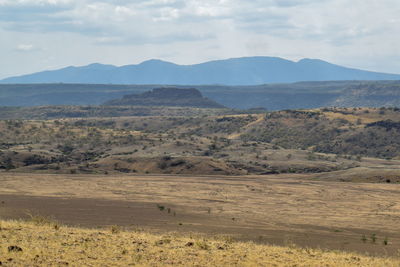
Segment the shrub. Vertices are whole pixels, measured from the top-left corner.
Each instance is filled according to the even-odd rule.
[[[116,234],[120,233],[121,230],[119,226],[114,225],[110,227],[112,228],[110,229],[112,234]]]
[[[200,240],[196,242],[196,246],[201,249],[204,250],[209,250],[210,248],[210,247],[205,240]]]

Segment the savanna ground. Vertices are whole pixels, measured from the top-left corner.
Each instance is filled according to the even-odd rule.
[[[398,266],[400,243],[400,207],[398,200],[400,188],[400,114],[399,109],[323,109],[303,111],[284,111],[261,114],[212,115],[204,113],[194,117],[168,116],[34,120],[0,120],[0,220],[21,219],[37,223],[3,221],[0,232],[2,255],[1,262],[8,265],[45,264],[97,265],[101,263],[189,265],[260,265],[335,266]],[[23,251],[6,251],[12,245],[21,246]],[[326,249],[344,251],[358,254],[347,254],[322,251]],[[380,259],[356,255],[365,255],[394,258]],[[142,244],[128,243],[133,239]]]
[[[202,114],[183,116],[170,115],[122,117],[114,118],[90,118],[78,119],[74,118],[43,120],[0,120],[0,169],[14,172],[57,173],[71,174],[80,173],[88,174],[127,173],[145,174],[236,175],[292,173],[321,173],[365,168],[369,174],[378,169],[383,173],[362,178],[378,182],[400,182],[399,168],[400,150],[400,109],[329,109],[302,111],[283,111],[258,114],[215,115],[205,115],[213,110],[206,109]],[[172,109],[158,107],[155,111],[168,114]],[[40,115],[45,117],[52,115],[45,112]],[[113,107],[118,111],[121,107]]]
[[[316,266],[399,266],[400,260],[392,258],[374,258],[350,253],[326,251],[293,247],[281,247],[248,243],[233,242],[226,238],[215,238],[209,239],[193,236],[184,237],[173,235],[156,235],[135,231],[121,231],[116,226],[106,230],[82,229],[66,227],[41,220],[34,220],[30,223],[9,221],[0,221],[2,238],[0,245],[0,263],[4,266]]]
[[[400,209],[398,198],[400,191],[400,185],[388,184],[326,182],[310,180],[307,175],[292,174],[263,176],[168,176],[90,175],[12,174],[1,173],[0,214],[5,219],[27,218],[37,215],[48,217],[68,225],[77,225],[90,228],[117,225],[135,229],[141,229],[158,234],[169,232],[189,233],[193,232],[206,234],[206,236],[227,235],[236,240],[282,245],[295,244],[304,247],[345,250],[376,255],[387,255],[398,256],[400,245],[400,233],[399,229]]]

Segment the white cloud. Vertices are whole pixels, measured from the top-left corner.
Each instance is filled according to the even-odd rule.
[[[34,6],[53,5],[63,5],[70,4],[74,2],[74,0],[0,0],[0,6]]]
[[[34,64],[27,62],[25,68],[31,66],[31,71],[41,70],[37,62],[45,62],[41,59],[50,57],[45,53],[53,53],[51,65],[83,64],[95,61],[114,64],[132,64],[148,58],[161,58],[187,64],[218,58],[259,55],[278,56],[294,59],[305,57],[326,59],[335,63],[381,71],[400,72],[400,29],[399,24],[400,4],[399,0],[354,0],[349,4],[348,0],[187,0],[31,0],[0,0],[0,57],[9,59],[9,64],[5,64],[0,67],[0,76],[7,75],[1,73],[19,73],[18,54],[9,57],[11,51],[29,51],[39,47],[47,47],[34,55],[38,57]],[[54,40],[68,36],[63,46]],[[73,39],[74,45],[68,45]]]
[[[17,51],[27,52],[35,50],[35,47],[31,44],[19,44],[16,48]]]

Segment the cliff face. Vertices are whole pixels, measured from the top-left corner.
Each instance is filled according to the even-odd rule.
[[[196,89],[191,89],[193,88],[188,89],[170,88],[158,88],[144,93],[139,96],[142,98],[149,98],[170,99],[194,99],[203,98],[202,94]],[[138,95],[126,95],[128,96],[124,96],[124,98],[131,98],[136,96]]]
[[[104,105],[131,106],[178,106],[185,107],[208,108],[224,108],[224,106],[214,101],[204,97],[202,95],[197,89],[190,89],[168,88],[157,88],[150,91],[140,94],[125,95],[120,99],[111,100],[104,103]]]

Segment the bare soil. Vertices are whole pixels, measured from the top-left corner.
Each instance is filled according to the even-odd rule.
[[[90,228],[117,225],[135,229],[144,229],[159,233],[172,231],[184,234],[190,232],[211,235],[228,235],[236,239],[282,245],[295,244],[306,247],[314,247],[352,251],[377,255],[398,255],[400,247],[400,206],[398,199],[400,192],[400,184],[342,183],[309,180],[307,175],[287,174],[264,176],[186,176],[78,175],[22,174],[1,172],[0,177],[0,219],[28,219],[30,214],[50,217],[62,223]],[[388,245],[382,244],[386,238]],[[374,233],[377,239],[373,242]]]

